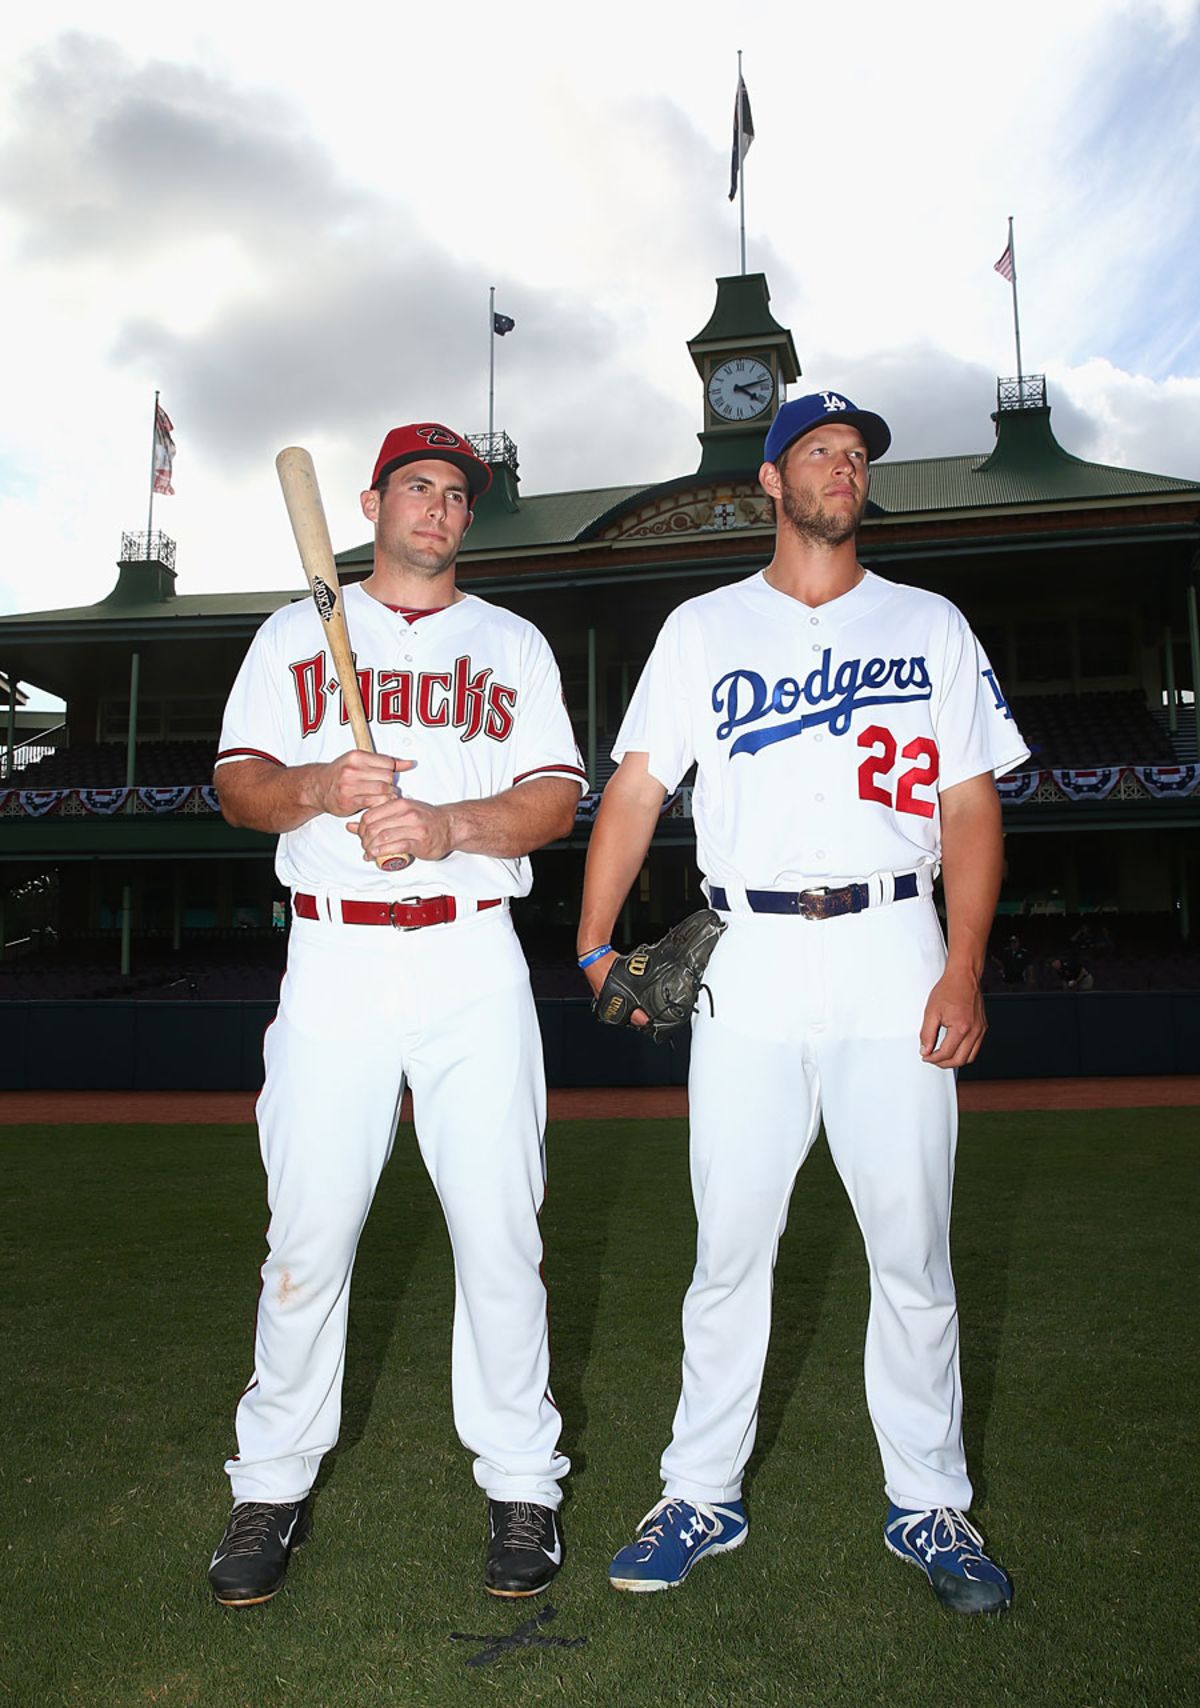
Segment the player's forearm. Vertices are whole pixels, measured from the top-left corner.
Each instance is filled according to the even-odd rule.
[[[942,869],[947,921],[948,966],[980,976],[986,961],[988,943],[1001,886],[1003,855],[1000,801],[989,774],[948,790],[942,800]]]
[[[591,835],[586,864],[576,950],[582,955],[610,941],[619,911],[644,862],[656,825],[665,790],[645,772],[644,764],[625,773],[626,760],[606,788]]]
[[[451,850],[504,858],[516,858],[571,834],[579,798],[579,786],[566,778],[535,778],[488,798],[449,804]]]
[[[327,767],[317,764],[286,768],[265,760],[246,759],[217,766],[214,781],[223,815],[230,825],[276,834],[296,829],[316,816],[322,809],[318,803],[318,775]]]

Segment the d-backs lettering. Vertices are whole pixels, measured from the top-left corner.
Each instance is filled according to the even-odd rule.
[[[459,730],[464,744],[482,734],[495,741],[504,742],[512,732],[518,690],[492,680],[491,666],[474,671],[468,654],[456,659],[452,671],[435,672],[364,668],[356,672],[368,721],[382,725],[449,727]],[[338,699],[340,724],[348,724],[348,717],[329,658],[324,651],[290,665],[303,739],[320,729],[331,699]]]
[[[824,648],[820,664],[803,679],[782,676],[772,688],[760,674],[743,668],[729,672],[714,685],[711,698],[713,711],[723,715],[715,730],[718,740],[727,740],[736,729],[744,731],[731,744],[729,756],[756,751],[802,734],[805,729],[823,725],[835,736],[845,736],[856,710],[932,698],[932,688],[925,657],[846,659],[833,670],[830,649]],[[802,703],[808,708],[795,718],[789,717]],[[765,722],[773,715],[789,718],[784,722]]]

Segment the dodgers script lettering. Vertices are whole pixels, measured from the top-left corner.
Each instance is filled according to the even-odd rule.
[[[715,732],[719,740],[727,740],[737,731],[742,731],[732,743],[729,754],[750,753],[802,734],[807,729],[823,725],[835,737],[847,734],[856,710],[931,698],[932,686],[924,657],[848,659],[833,667],[831,649],[825,648],[820,663],[804,679],[782,676],[772,686],[757,672],[738,668],[719,679],[712,691],[712,709],[722,717]],[[802,706],[808,708],[791,717]]]

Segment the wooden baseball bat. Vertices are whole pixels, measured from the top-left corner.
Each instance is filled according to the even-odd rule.
[[[299,447],[287,447],[277,455],[276,466],[291,525],[316,608],[324,622],[334,668],[357,750],[375,752],[353,659],[340,584],[314,464],[309,451]],[[391,872],[403,871],[414,862],[412,853],[375,860],[380,869]]]

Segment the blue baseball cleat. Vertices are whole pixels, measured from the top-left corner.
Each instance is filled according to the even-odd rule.
[[[890,1504],[884,1531],[884,1540],[891,1553],[924,1571],[942,1605],[960,1613],[986,1613],[1003,1611],[1011,1604],[1013,1589],[1007,1574],[985,1553],[983,1539],[960,1510],[943,1508],[923,1511],[902,1510]]]
[[[651,1592],[679,1586],[698,1559],[736,1549],[748,1535],[748,1519],[741,1499],[720,1506],[674,1498],[664,1498],[639,1523],[636,1539],[617,1553],[609,1568],[609,1580],[615,1589],[636,1592]]]

